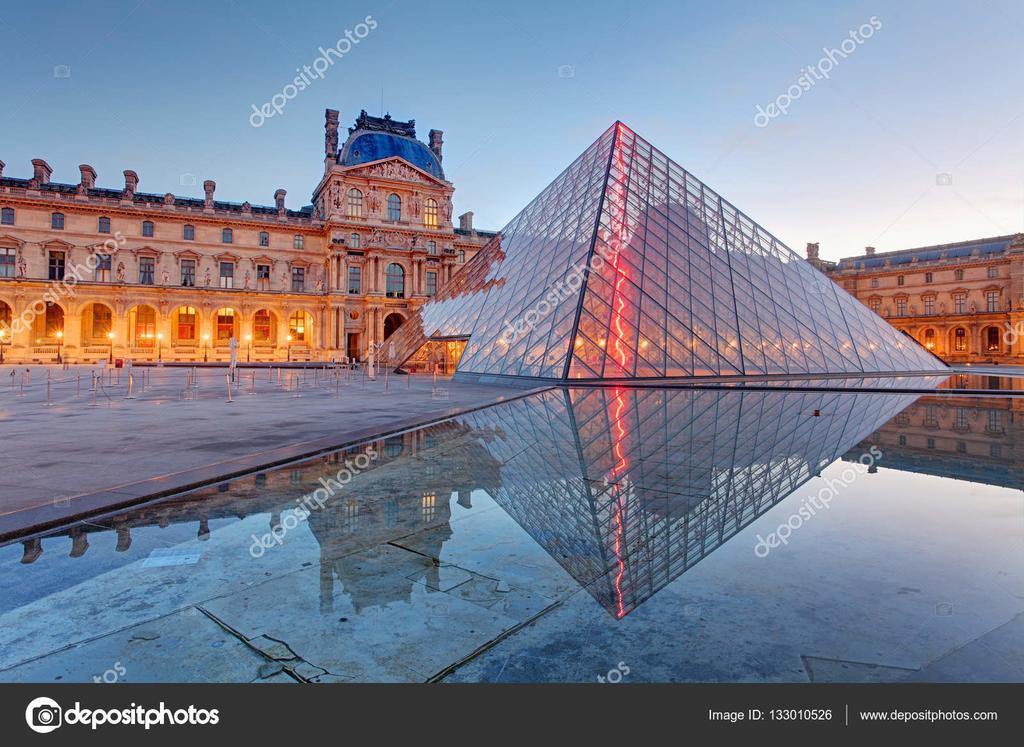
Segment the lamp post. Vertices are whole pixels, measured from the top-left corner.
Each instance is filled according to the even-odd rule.
[[[62,364],[61,350],[63,334],[63,331],[58,331],[55,333],[57,340],[57,363]]]
[[[162,337],[163,337],[162,333],[156,333],[157,344],[158,362],[162,362]]]
[[[247,348],[247,363],[251,362],[252,340],[253,338],[251,334],[246,334]]]
[[[205,333],[203,336],[203,345],[204,359],[204,363],[208,362],[208,351],[209,347],[210,335]]]
[[[108,362],[113,364],[113,357],[112,353],[113,347],[114,334],[112,331],[107,333],[108,341],[109,339],[109,351]]]
[[[287,338],[287,362],[291,362],[291,346],[293,338],[291,334],[288,334],[286,340]]]

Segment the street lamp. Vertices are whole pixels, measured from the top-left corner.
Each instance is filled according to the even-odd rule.
[[[112,352],[113,346],[114,334],[112,331],[107,333],[107,335],[109,342],[109,351],[108,362],[113,364],[113,359]]]
[[[288,345],[287,346],[287,362],[291,362],[291,345],[293,338],[291,334],[286,337]]]
[[[246,339],[248,345],[247,350],[247,363],[251,362],[252,338],[253,340],[252,334],[247,334],[245,339]]]
[[[63,331],[56,331],[57,345],[57,363],[62,365],[61,348],[63,335]]]
[[[208,362],[208,352],[210,336],[209,334],[203,334],[203,345],[204,359],[204,363]]]
[[[162,333],[156,333],[157,344],[158,362],[162,362],[162,337],[163,337]]]

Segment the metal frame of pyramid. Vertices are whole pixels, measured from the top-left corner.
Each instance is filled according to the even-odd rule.
[[[880,318],[739,210],[621,123],[617,121],[519,214],[442,289],[395,333],[393,362],[406,361],[427,339],[468,339],[455,376],[463,378],[504,377],[581,382],[748,377],[805,377],[935,373],[947,369],[939,359]]]

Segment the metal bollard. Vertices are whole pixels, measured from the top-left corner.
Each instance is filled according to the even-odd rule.
[[[93,373],[93,385],[92,390],[93,394],[92,403],[88,406],[93,407],[97,407],[97,393],[98,385],[96,379],[96,375],[97,374]]]
[[[47,402],[46,407],[52,407],[51,390],[51,381],[48,375],[47,386]]]
[[[225,375],[227,385],[228,393],[227,403],[233,403],[232,394],[232,383],[230,373]]]
[[[128,375],[128,391],[126,399],[131,400],[135,399],[134,392],[133,393],[134,375],[130,373]]]
[[[81,374],[79,373],[76,377],[76,398],[80,396],[81,390]]]

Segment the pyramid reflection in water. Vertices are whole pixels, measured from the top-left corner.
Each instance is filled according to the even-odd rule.
[[[501,464],[499,486],[490,492],[500,506],[611,613],[620,619],[660,590],[914,401],[913,395],[830,392],[674,390],[618,387],[555,390],[458,417],[490,439],[479,443]]]
[[[496,375],[561,380],[608,380],[744,376],[932,372],[946,369],[938,359],[886,323],[753,221],[622,124],[615,123],[466,265],[444,289],[406,322],[390,340],[395,344],[392,362],[404,362],[429,339],[468,339],[457,373],[464,375]]]

